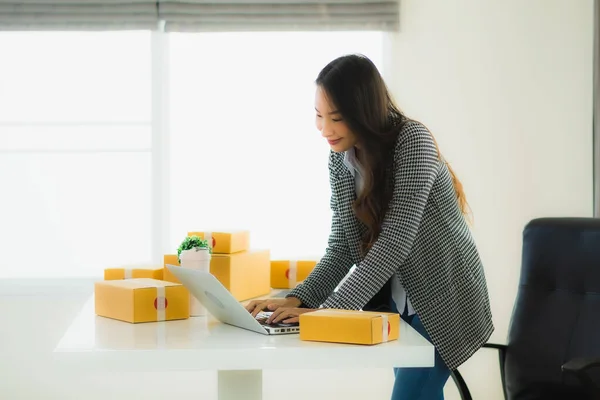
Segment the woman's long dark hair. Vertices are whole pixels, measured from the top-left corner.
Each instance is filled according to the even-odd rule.
[[[335,59],[322,69],[316,80],[316,84],[324,90],[332,104],[340,113],[351,132],[356,135],[360,162],[363,174],[363,187],[352,207],[356,216],[367,228],[362,241],[362,249],[364,255],[378,237],[392,195],[393,183],[392,179],[395,144],[401,128],[408,120],[395,104],[382,77],[373,62],[363,55],[348,55]],[[455,189],[462,210],[465,214],[467,206],[462,186],[450,168]]]

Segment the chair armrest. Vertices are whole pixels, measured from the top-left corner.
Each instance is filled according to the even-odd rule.
[[[492,348],[500,350],[505,352],[507,349],[507,345],[501,344],[490,343],[486,343],[482,346],[485,348]]]
[[[583,372],[591,368],[600,367],[600,358],[576,358],[570,360],[562,365],[562,370],[566,372],[578,373]]]
[[[508,346],[503,344],[489,343],[485,343],[482,348],[488,348],[495,349],[499,351],[499,359],[502,375],[504,371],[504,363]],[[504,380],[503,383],[504,385]]]
[[[596,399],[600,397],[600,387],[586,372],[590,369],[600,367],[600,358],[585,358],[581,357],[570,360],[561,366],[562,371],[575,377],[583,386],[592,398]]]

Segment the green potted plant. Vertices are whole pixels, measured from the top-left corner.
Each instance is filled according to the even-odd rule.
[[[193,235],[185,238],[178,248],[177,254],[181,267],[209,272],[212,250],[207,241],[202,239],[198,236]],[[190,316],[194,317],[206,315],[206,311],[199,301],[190,294]]]
[[[209,245],[207,240],[203,240],[198,236],[192,235],[194,236],[189,236],[184,239],[178,248],[177,255],[178,253],[178,260],[180,264],[182,262],[181,255],[184,252],[193,250],[194,252],[205,251],[208,249],[208,254],[212,254],[212,249]]]

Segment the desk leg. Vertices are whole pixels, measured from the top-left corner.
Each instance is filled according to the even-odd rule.
[[[262,370],[220,370],[218,373],[218,400],[238,400],[242,399],[247,400],[262,400]]]

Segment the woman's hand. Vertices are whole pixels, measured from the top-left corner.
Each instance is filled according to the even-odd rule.
[[[272,324],[281,322],[286,323],[295,323],[299,322],[299,315],[305,313],[315,311],[314,309],[298,308],[278,307],[266,321],[267,324]]]
[[[298,298],[292,297],[282,299],[268,299],[254,300],[247,304],[245,307],[255,318],[258,313],[264,310],[273,311],[277,310],[281,307],[291,308],[298,307],[302,304]]]

